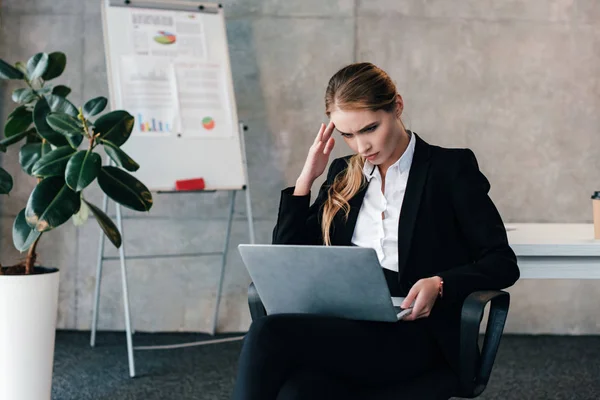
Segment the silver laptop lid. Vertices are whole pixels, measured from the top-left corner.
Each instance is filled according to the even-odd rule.
[[[326,246],[266,245],[239,245],[239,251],[268,314],[289,313],[308,313],[362,320],[389,321],[397,321],[387,284],[374,249],[357,247]]]

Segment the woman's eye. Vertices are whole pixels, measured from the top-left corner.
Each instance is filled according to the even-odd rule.
[[[366,130],[363,132],[371,132],[375,130],[378,126],[379,125],[375,125],[375,126],[370,127]]]
[[[351,138],[353,135],[352,134],[344,133],[341,135],[346,138]]]

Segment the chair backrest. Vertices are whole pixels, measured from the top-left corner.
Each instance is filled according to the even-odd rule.
[[[499,346],[507,316],[510,302],[510,296],[507,292],[499,291],[476,292],[465,301],[461,322],[461,371],[460,376],[461,396],[471,398],[476,397],[483,392],[489,380]],[[476,345],[479,335],[479,326],[483,317],[485,306],[491,300],[491,305],[481,353]]]

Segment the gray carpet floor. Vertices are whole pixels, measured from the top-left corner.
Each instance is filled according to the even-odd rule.
[[[178,349],[143,351],[135,351],[137,378],[128,378],[128,367],[124,333],[99,333],[96,348],[89,348],[89,332],[58,331],[56,342],[52,400],[180,400],[187,399],[220,400],[229,399],[235,378],[238,353],[241,347],[241,341],[237,341]],[[600,399],[600,336],[573,337],[555,336],[526,336],[504,335],[489,385],[480,399],[494,400],[555,399],[576,399],[593,400]],[[210,339],[206,334],[151,334],[137,333],[134,337],[135,346],[158,345]],[[219,335],[219,339],[240,335]]]

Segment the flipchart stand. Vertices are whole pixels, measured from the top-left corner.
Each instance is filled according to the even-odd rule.
[[[123,238],[118,257],[108,257],[104,255],[105,234],[100,231],[94,300],[90,343],[91,347],[95,347],[103,264],[104,260],[120,260],[125,324],[126,328],[126,338],[130,377],[135,377],[135,369],[134,350],[151,350],[184,347],[229,341],[239,340],[243,337],[237,337],[205,341],[156,346],[144,346],[134,347],[132,337],[134,332],[131,322],[126,265],[126,259],[146,259],[192,257],[221,255],[221,263],[213,316],[213,320],[210,334],[214,336],[218,319],[219,308],[232,226],[236,194],[240,190],[245,192],[246,198],[246,205],[250,242],[255,244],[255,238],[249,184],[241,189],[219,190],[230,192],[229,201],[229,211],[224,245],[222,252],[216,252],[161,254],[127,256],[125,249],[126,243],[120,204],[115,202],[117,226]],[[248,183],[248,173],[244,133],[247,127],[240,123],[240,130],[244,172]],[[103,200],[103,211],[107,214],[108,206],[108,198],[105,193]],[[205,190],[207,191],[196,191],[196,193],[213,193],[218,190]],[[175,192],[158,192],[162,193],[177,193]],[[137,219],[144,219],[144,217],[137,217]]]

